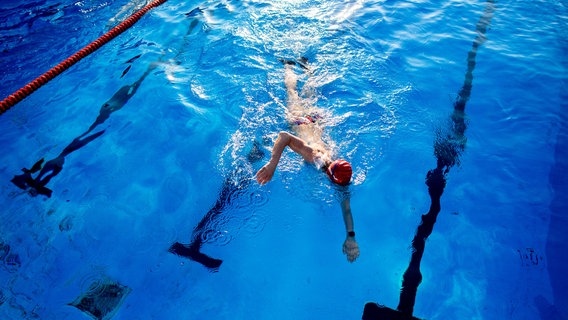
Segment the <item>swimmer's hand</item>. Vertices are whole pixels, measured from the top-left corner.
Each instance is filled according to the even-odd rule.
[[[348,262],[353,262],[358,258],[360,253],[358,245],[354,237],[347,236],[343,245],[343,253],[346,254]]]
[[[256,179],[259,184],[263,185],[269,182],[272,178],[276,168],[276,164],[274,164],[271,162],[273,161],[269,162],[259,170],[256,174]]]

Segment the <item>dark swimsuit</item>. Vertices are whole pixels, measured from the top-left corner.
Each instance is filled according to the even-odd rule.
[[[320,115],[316,114],[312,115],[306,115],[302,117],[298,117],[292,121],[292,124],[296,125],[300,125],[307,124],[316,123],[317,121],[318,120],[322,118]]]

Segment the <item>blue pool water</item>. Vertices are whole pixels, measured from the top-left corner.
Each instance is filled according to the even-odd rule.
[[[567,133],[566,104],[568,10],[562,1],[330,1],[185,1],[171,0],[144,16],[136,25],[29,96],[0,117],[0,319],[360,319],[366,302],[375,302],[396,310],[399,301],[402,277],[410,262],[412,237],[431,203],[424,177],[436,166],[435,144],[452,135],[452,111],[468,70],[473,71],[471,94],[465,108],[465,147],[449,170],[437,220],[425,248],[420,267],[423,278],[416,295],[414,316],[426,319],[568,319],[567,241],[566,168]],[[143,0],[99,1],[8,0],[0,3],[0,96],[1,100],[91,42],[147,3]],[[254,173],[266,162],[278,131],[290,130],[284,116],[286,97],[281,59],[294,59],[307,56],[314,71],[315,104],[326,112],[325,139],[354,166],[351,201],[361,256],[351,265],[340,251],[345,235],[336,187],[292,152],[286,151],[271,183],[261,187],[253,179]],[[223,262],[217,269],[168,252],[173,243],[189,244],[195,235],[202,243],[201,252]],[[37,166],[59,165],[62,170],[41,185],[50,190],[18,187],[12,180]],[[486,38],[471,60],[472,45],[483,30]],[[259,160],[246,157],[258,146],[264,156]],[[308,79],[297,66],[301,87]],[[480,19],[489,23],[486,31],[478,28]],[[108,112],[105,102],[121,106]],[[104,308],[95,307],[102,298],[106,303]]]

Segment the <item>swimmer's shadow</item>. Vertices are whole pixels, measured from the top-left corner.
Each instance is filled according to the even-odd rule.
[[[211,271],[217,271],[223,261],[219,259],[213,258],[201,252],[201,247],[203,243],[203,235],[209,230],[207,226],[223,215],[225,208],[229,203],[238,199],[233,198],[235,194],[244,194],[242,191],[250,186],[251,180],[249,176],[243,176],[243,171],[236,168],[224,182],[218,198],[213,207],[209,210],[198,224],[193,231],[191,243],[187,245],[177,242],[171,245],[168,251],[179,256],[184,257],[201,264]],[[261,160],[264,156],[263,150],[259,143],[255,141],[251,150],[247,156],[248,163],[253,164]]]

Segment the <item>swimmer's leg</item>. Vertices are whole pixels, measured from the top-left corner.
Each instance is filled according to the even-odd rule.
[[[313,78],[312,79],[313,73],[312,69],[310,66],[306,57],[301,57],[298,59],[298,63],[303,70],[307,77],[306,81],[302,88],[301,95],[304,99],[311,99],[315,97],[316,95],[316,84]]]
[[[286,88],[288,96],[288,101],[296,100],[298,99],[297,84],[298,79],[292,68],[292,65],[288,64],[285,64],[284,69],[285,69],[284,76],[284,81]]]
[[[293,70],[294,62],[289,63],[284,63],[284,83],[286,88],[287,96],[287,108],[289,121],[292,122],[294,118],[303,116],[305,112],[303,105],[298,93],[297,88],[298,77]]]

